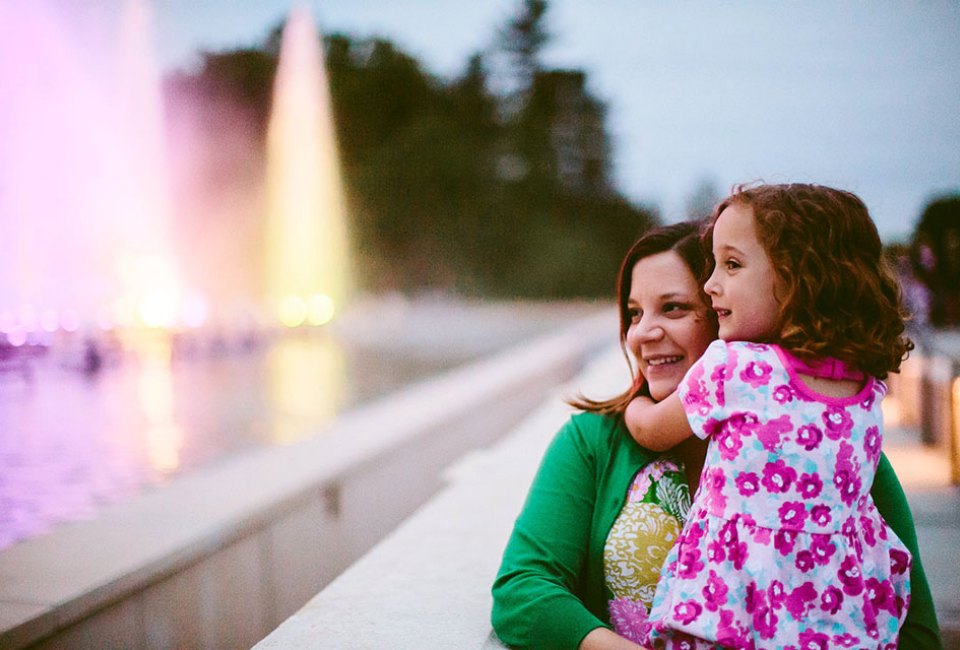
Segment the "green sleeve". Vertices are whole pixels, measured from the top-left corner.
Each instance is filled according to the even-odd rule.
[[[596,444],[571,420],[560,431],[547,449],[506,547],[500,569],[492,589],[493,597],[492,624],[503,643],[520,648],[575,648],[592,629],[609,626],[588,609],[577,595],[586,558],[597,490],[596,467],[598,462]]]
[[[890,527],[903,542],[912,554],[913,560],[910,574],[911,598],[907,616],[900,632],[898,647],[907,650],[942,650],[939,629],[930,588],[923,570],[913,518],[901,485],[886,455],[881,454],[871,493],[878,510]]]

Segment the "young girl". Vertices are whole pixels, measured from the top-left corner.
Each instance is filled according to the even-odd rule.
[[[718,206],[704,239],[713,251],[714,270],[704,287],[719,318],[719,337],[687,373],[675,394],[655,404],[648,398],[636,398],[626,409],[627,428],[643,447],[664,450],[692,434],[710,440],[702,476],[686,526],[665,561],[650,614],[648,645],[658,648],[894,648],[909,602],[910,553],[877,513],[869,493],[880,452],[882,423],[880,407],[886,373],[895,371],[912,345],[905,336],[897,284],[883,261],[881,241],[862,201],[848,192],[812,185],[766,185],[737,191]]]

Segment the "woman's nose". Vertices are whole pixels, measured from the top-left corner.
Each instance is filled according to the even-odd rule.
[[[663,330],[653,317],[645,316],[634,326],[634,334],[638,342],[647,342],[657,340],[663,336]]]

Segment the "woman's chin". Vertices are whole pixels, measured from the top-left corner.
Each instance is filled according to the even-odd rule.
[[[657,379],[652,380],[648,379],[648,389],[653,400],[659,402],[675,391],[679,384],[679,377],[675,379],[671,378]]]
[[[643,369],[647,382],[649,392],[652,399],[659,402],[674,392],[688,369],[689,365],[684,358],[677,362],[668,364],[663,364],[654,366],[648,365]]]

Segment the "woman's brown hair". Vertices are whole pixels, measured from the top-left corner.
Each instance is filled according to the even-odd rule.
[[[760,240],[781,282],[779,334],[775,342],[803,358],[834,357],[881,379],[896,370],[914,344],[904,334],[906,313],[902,305],[899,285],[884,257],[881,239],[864,203],[853,193],[828,187],[808,184],[737,186],[733,193],[716,207],[704,235],[705,249],[712,250],[712,226],[727,207],[735,205],[751,208]]]
[[[701,277],[705,274],[707,261],[700,242],[700,223],[690,222],[682,222],[675,224],[651,229],[632,245],[621,264],[617,282],[617,297],[620,327],[619,332],[620,346],[630,369],[632,380],[631,386],[621,395],[605,400],[594,400],[581,395],[566,401],[577,409],[607,414],[621,414],[632,399],[641,394],[648,394],[645,380],[636,367],[626,347],[626,338],[631,322],[631,317],[628,307],[634,266],[642,259],[668,251],[676,252],[702,287]],[[715,313],[709,309],[710,321],[715,328]],[[709,301],[701,288],[701,297],[705,305],[709,305]]]

